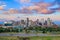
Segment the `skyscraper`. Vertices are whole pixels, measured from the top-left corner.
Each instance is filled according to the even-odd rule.
[[[39,23],[39,19],[37,19],[37,25]]]
[[[26,28],[27,27],[29,26],[29,18],[27,18]]]
[[[44,18],[41,19],[42,27],[44,26],[44,21],[45,23]]]
[[[47,18],[47,26],[49,26],[50,27],[52,23],[53,22],[49,19],[51,18]]]
[[[39,26],[39,19],[37,19],[36,22],[36,26]]]

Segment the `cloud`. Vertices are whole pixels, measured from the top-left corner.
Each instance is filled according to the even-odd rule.
[[[5,14],[33,14],[34,12],[40,14],[51,14],[55,12],[55,10],[51,10],[47,8],[53,5],[49,3],[40,2],[42,3],[36,3],[33,5],[27,7],[23,7],[19,10],[12,8],[11,8],[6,12],[2,13]]]
[[[51,14],[55,12],[56,11],[46,9],[42,9],[44,10],[38,11],[42,14]]]
[[[33,4],[33,5],[29,5],[29,2],[31,2],[31,0],[16,0],[22,3],[28,3],[29,6],[26,6],[24,5],[25,7],[23,7],[18,10],[17,9],[11,8],[8,10],[8,12],[4,12],[3,14],[33,14],[35,12],[36,14],[52,14],[53,13],[56,12],[57,9],[59,11],[60,9],[59,8],[54,8],[54,7],[53,8],[48,8],[53,6],[56,5],[56,1],[58,5],[58,1],[57,0],[55,0],[55,2],[51,3],[44,2],[44,0],[40,2],[34,2],[30,4]],[[0,7],[1,11],[4,7]],[[23,5],[23,4],[22,4]]]
[[[38,3],[34,3],[35,5],[43,7],[48,7],[52,5],[51,3],[40,2]]]
[[[1,10],[5,9],[3,8],[6,7],[6,3],[2,1],[0,1],[0,10]]]
[[[20,10],[19,9],[19,13],[26,14],[31,14],[33,12],[31,11],[26,7],[25,7],[23,8]]]
[[[6,19],[9,20],[13,20],[17,17],[13,16],[6,16]]]
[[[14,0],[20,3],[27,3],[31,2],[31,0]]]
[[[15,20],[16,18],[16,16],[12,15],[4,15],[0,14],[0,19],[11,20]]]
[[[29,14],[34,13],[33,11],[37,12],[35,13],[46,14],[51,14],[55,12],[55,10],[51,10],[47,8],[53,5],[49,3],[40,2],[42,3],[36,3],[33,5],[28,7],[24,7],[21,9],[21,13],[26,13],[24,14],[31,13]]]
[[[0,8],[0,10],[3,10],[6,5],[1,5]]]
[[[51,10],[54,10],[60,12],[60,8],[51,8]]]
[[[11,8],[8,10],[3,12],[3,14],[18,14],[19,13],[17,9]]]
[[[26,14],[27,13],[33,13],[34,10],[36,13],[47,14],[53,14],[51,13],[57,12],[55,11],[58,10],[59,12],[60,9],[59,8],[57,9],[55,7],[56,10],[52,10],[55,9],[53,8],[54,9],[48,8],[53,6],[56,5],[56,2],[59,3],[60,3],[59,0],[57,1],[56,0],[52,3],[48,3],[41,1],[43,2],[39,2],[35,3],[37,2],[33,3],[34,5],[27,7],[23,8],[24,10],[22,11]],[[26,9],[26,13],[25,11]]]
[[[31,1],[29,0],[20,0],[21,3],[29,3]]]
[[[8,12],[13,14],[16,13],[14,14],[18,13],[18,10],[11,8],[10,8]]]
[[[6,11],[4,11],[3,14],[10,14]]]
[[[3,6],[0,6],[0,10],[3,10]]]

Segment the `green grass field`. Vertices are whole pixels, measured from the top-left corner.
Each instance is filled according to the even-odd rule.
[[[36,36],[38,37],[27,37],[31,40],[60,40],[60,36],[46,36],[40,37]],[[4,35],[4,37],[0,37],[0,40],[22,40],[19,38],[25,38],[23,37],[18,37],[14,36],[16,37],[11,36],[7,37],[9,36],[5,37]]]

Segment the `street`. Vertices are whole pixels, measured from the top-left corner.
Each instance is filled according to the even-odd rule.
[[[41,34],[43,33],[38,34],[30,33],[31,34],[21,33],[16,33],[12,34],[6,33],[0,33],[0,36],[18,36],[25,37],[36,36],[60,36],[60,35],[50,34]]]

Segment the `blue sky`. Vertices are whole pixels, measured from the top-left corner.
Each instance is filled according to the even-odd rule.
[[[32,5],[31,3],[21,3],[21,1],[19,0],[0,0],[0,2],[3,2],[6,3],[7,7],[5,8],[19,8],[21,6],[25,6],[23,5],[28,6],[31,4]],[[44,2],[48,3],[52,3],[56,1],[54,0],[44,0]],[[32,0],[29,2],[40,2],[42,0]],[[4,3],[0,3],[2,4]],[[59,1],[58,0],[58,2],[59,2]]]
[[[31,4],[31,5],[33,4],[29,3],[24,4],[26,3],[21,3],[20,0],[0,0],[0,2],[5,2],[7,6],[6,8],[15,8],[19,9],[20,7],[26,5],[24,6],[29,6]],[[44,2],[48,3],[52,3],[56,0],[44,0]],[[42,0],[31,0],[31,2],[40,2]]]

